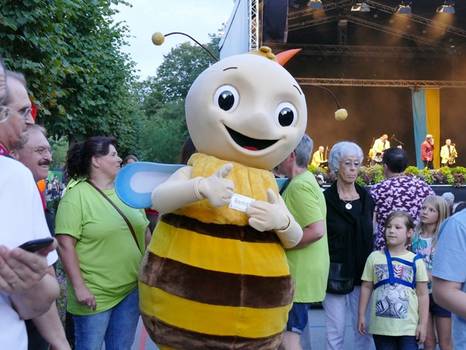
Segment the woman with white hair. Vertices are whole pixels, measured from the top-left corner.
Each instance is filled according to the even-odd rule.
[[[333,145],[329,155],[329,168],[335,174],[337,179],[333,185],[324,192],[327,206],[327,230],[330,260],[330,271],[326,296],[323,304],[326,314],[327,338],[327,348],[332,350],[343,349],[346,315],[350,313],[354,335],[354,343],[351,348],[368,350],[374,348],[373,340],[370,335],[361,336],[357,331],[358,307],[362,272],[367,258],[372,251],[373,241],[373,227],[372,223],[374,204],[368,191],[355,183],[364,156],[360,147],[356,143],[344,141]]]

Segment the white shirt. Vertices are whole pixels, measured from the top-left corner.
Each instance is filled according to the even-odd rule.
[[[383,140],[379,138],[377,139],[376,139],[373,146],[373,150],[377,153],[383,153],[383,151],[389,148],[390,148],[390,142],[387,140],[383,141]]]
[[[0,155],[0,244],[12,249],[29,240],[48,237],[50,233],[47,226],[39,193],[30,171],[23,165],[17,161]],[[27,349],[27,335],[24,323],[12,307],[9,295],[0,292],[0,342],[2,349]],[[50,266],[57,260],[57,254],[54,250],[47,257]]]

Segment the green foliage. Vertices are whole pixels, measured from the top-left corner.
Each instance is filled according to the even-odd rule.
[[[174,48],[165,56],[164,60],[157,70],[156,76],[149,78],[145,81],[136,85],[138,99],[142,106],[142,110],[145,115],[140,138],[141,158],[145,160],[169,163],[179,163],[179,156],[182,146],[188,135],[185,121],[184,100],[190,87],[199,74],[211,65],[211,58],[199,46],[186,42]],[[218,48],[219,37],[212,35],[211,40],[206,46],[214,53],[218,55]]]
[[[366,185],[363,178],[360,176],[358,176],[355,182],[357,182],[355,183],[361,186],[365,186]]]
[[[201,48],[195,44],[189,42],[185,42],[174,48],[168,54],[164,56],[164,60],[157,70],[155,77],[150,77],[139,86],[141,92],[143,109],[147,116],[153,115],[166,103],[176,100],[185,98],[190,87],[199,74],[207,68],[212,62],[212,58]],[[211,41],[204,45],[214,54],[218,55],[218,48],[219,36],[211,35]]]
[[[115,5],[122,2],[118,0],[27,0],[4,2],[0,8],[0,52],[9,68],[25,73],[33,101],[40,107],[39,122],[45,124],[50,135],[57,137],[66,136],[72,141],[99,134],[113,135],[118,139],[120,151],[135,148],[140,125],[137,121],[141,118],[137,99],[132,92],[133,76],[133,63],[118,49],[124,44],[126,28],[112,23]]]
[[[454,167],[456,168],[451,168],[451,174],[453,178],[453,185],[456,186],[460,186],[465,184],[466,174],[466,168],[464,167]]]
[[[384,179],[384,175],[383,168],[382,166],[377,164],[371,167],[361,167],[357,180],[356,180],[359,185],[371,185],[380,182]]]
[[[68,140],[64,137],[63,137],[56,139],[52,138],[48,138],[52,149],[53,160],[51,165],[51,169],[62,169],[65,163],[68,147]]]
[[[418,176],[420,171],[417,167],[413,166],[408,166],[405,171],[406,176],[407,175]]]
[[[460,166],[452,168],[450,170],[452,174],[457,174],[466,175],[466,168],[464,167],[458,167]]]
[[[141,149],[141,158],[147,161],[152,161],[166,163],[179,163],[179,156],[182,146],[188,135],[184,115],[184,101],[180,99],[175,102],[168,103],[159,108],[156,114],[146,119],[141,135],[140,145]]]
[[[421,170],[420,171],[418,175],[421,179],[423,179],[426,183],[430,184],[429,185],[434,183],[434,179],[430,170],[431,169],[425,168]]]
[[[446,184],[453,185],[454,183],[454,178],[449,167],[443,167],[436,170],[431,171],[434,183],[439,184]]]

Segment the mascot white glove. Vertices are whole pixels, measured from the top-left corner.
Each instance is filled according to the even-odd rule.
[[[249,205],[247,212],[246,212],[249,217],[249,225],[261,232],[272,230],[274,230],[285,248],[291,248],[297,245],[301,241],[303,233],[302,229],[289,212],[282,198],[269,189],[267,193],[268,202],[262,201],[255,201]]]
[[[213,207],[219,207],[228,205],[234,192],[234,182],[226,178],[234,166],[230,163],[224,165],[220,168],[212,175],[205,178],[201,178],[198,184],[197,189],[201,197],[207,199]]]

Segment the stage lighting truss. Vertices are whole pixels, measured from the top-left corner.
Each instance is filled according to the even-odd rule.
[[[455,5],[454,1],[450,0],[445,0],[444,3],[444,4],[437,8],[436,12],[439,13],[451,14],[455,14],[455,9],[454,5]]]
[[[370,6],[364,1],[357,1],[351,8],[351,12],[362,12],[366,13],[371,11]]]
[[[411,1],[401,1],[401,2],[396,11],[397,14],[404,15],[410,15],[412,14]]]
[[[310,9],[315,10],[322,10],[323,8],[322,1],[320,0],[310,0],[307,5]]]
[[[334,0],[323,2],[323,9],[327,15],[326,16],[317,18],[313,17],[313,10],[308,7],[305,9],[291,12],[288,18],[289,24],[289,31],[296,31],[338,21],[339,15],[331,13],[332,11],[349,8],[357,3],[362,2],[366,3],[370,7],[371,12],[376,11],[390,15],[396,13],[397,7],[389,6],[374,0]],[[412,13],[409,17],[412,22],[420,24],[430,28],[445,27],[446,33],[455,35],[466,39],[466,30],[461,28],[435,21]],[[350,22],[360,25],[363,25],[393,34],[393,29],[387,30],[387,26],[378,23],[374,21],[369,22],[367,21],[363,22],[365,16],[351,16]],[[424,45],[432,44],[422,35],[410,35],[408,38]],[[446,5],[454,6],[453,1],[449,1]],[[404,32],[403,37],[409,34]],[[359,22],[355,23],[356,19]]]

